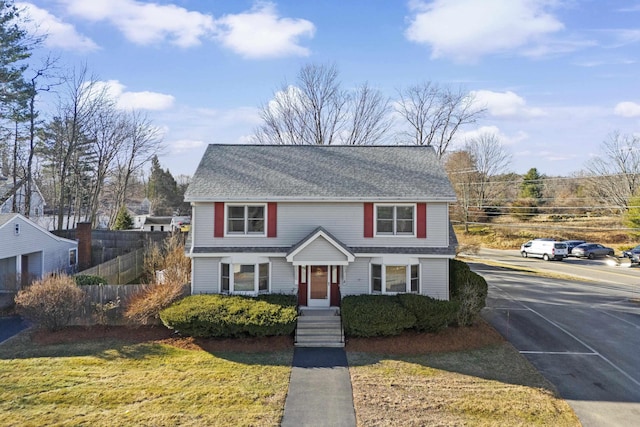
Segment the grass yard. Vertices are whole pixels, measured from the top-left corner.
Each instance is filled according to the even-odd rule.
[[[200,349],[186,349],[159,342],[132,343],[114,340],[37,345],[25,337],[0,345],[0,426],[78,425],[97,426],[174,426],[201,426],[278,425],[282,416],[290,375],[292,356],[291,350],[268,353],[230,352],[213,353]]]
[[[356,352],[348,352],[357,421],[360,426],[422,426],[427,425],[450,426],[581,426],[579,421],[567,403],[552,392],[551,387],[537,371],[507,343],[474,350],[417,355],[387,356]]]
[[[282,418],[291,368],[293,349],[291,337],[227,340],[212,340],[176,337],[164,328],[93,328],[69,328],[56,332],[23,333],[0,346],[0,426],[82,425],[95,426],[278,426]],[[485,321],[470,328],[450,328],[438,334],[405,333],[399,336],[348,340],[347,347],[358,426],[476,425],[481,426],[528,425],[580,426],[579,422],[569,405],[555,395],[550,384]]]

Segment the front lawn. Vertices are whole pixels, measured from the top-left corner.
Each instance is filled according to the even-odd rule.
[[[383,355],[370,353],[348,352],[348,356],[358,425],[367,426],[422,426],[426,425],[453,426],[580,426],[580,422],[568,404],[554,393],[550,384],[507,342],[473,350],[413,355]]]
[[[101,426],[123,425],[184,426],[278,426],[282,418],[291,368],[293,349],[291,337],[275,337],[219,340],[211,339],[180,338],[161,328],[122,328],[98,329],[70,328],[56,332],[23,333],[0,346],[0,426],[80,425]],[[474,426],[530,425],[579,426],[579,422],[570,407],[552,391],[552,386],[494,330],[484,322],[471,328],[450,328],[439,334],[406,333],[396,337],[349,339],[347,349],[358,426],[467,425]]]
[[[102,426],[126,425],[183,426],[278,425],[282,416],[289,380],[293,351],[287,350],[269,353],[235,352],[210,352],[196,346],[189,349],[176,347],[161,341],[131,342],[114,339],[52,344],[34,344],[26,335],[0,346],[0,401],[1,425],[79,425]]]

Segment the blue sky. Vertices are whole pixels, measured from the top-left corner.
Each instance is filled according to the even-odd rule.
[[[143,1],[139,0],[39,0],[17,3],[48,36],[43,49],[59,57],[62,65],[69,68],[86,63],[99,80],[104,81],[122,108],[136,108],[147,113],[163,135],[164,150],[159,160],[175,174],[193,174],[207,143],[246,143],[259,122],[259,109],[285,81],[293,83],[300,67],[310,63],[337,65],[345,88],[367,82],[393,99],[400,89],[426,80],[470,91],[487,109],[487,114],[477,123],[460,131],[458,144],[483,132],[493,132],[512,155],[511,171],[524,174],[531,166],[548,175],[568,175],[584,168],[587,161],[598,154],[602,143],[613,132],[640,135],[640,1],[594,0],[282,0],[278,1],[206,0]]]

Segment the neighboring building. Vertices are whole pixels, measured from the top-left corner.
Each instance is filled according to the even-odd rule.
[[[133,219],[133,229],[147,231],[180,231],[183,225],[190,223],[190,216],[162,216],[140,215],[136,215]]]
[[[56,236],[20,214],[14,213],[10,214],[0,214],[0,263],[0,290],[14,290],[46,275],[53,272],[62,272],[73,273],[77,269],[78,255],[78,245],[76,241],[66,239]]]
[[[432,147],[418,146],[291,146],[209,145],[186,192],[185,200],[192,205],[191,231],[187,251],[192,260],[192,293],[233,293],[240,294],[277,293],[297,294],[300,306],[317,307],[339,306],[342,295],[413,292],[445,300],[449,298],[449,259],[454,257],[457,243],[448,218],[449,204],[455,201],[455,194],[444,170]]]
[[[18,181],[15,186],[12,180],[0,175],[0,213],[9,213],[13,212],[13,200],[16,199],[16,203],[17,211],[21,213],[25,212],[26,189],[23,181]],[[45,204],[44,198],[37,185],[33,181],[32,185],[30,210],[29,217],[35,217],[42,216],[44,212]]]

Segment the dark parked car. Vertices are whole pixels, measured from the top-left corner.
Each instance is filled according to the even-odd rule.
[[[629,258],[633,261],[636,262],[640,262],[640,245],[637,246],[627,251],[623,251],[622,254],[623,257]]]
[[[577,246],[572,249],[571,254],[576,257],[583,257],[591,259],[598,257],[603,257],[609,255],[613,256],[615,252],[614,249],[595,243],[584,243]]]
[[[582,240],[567,240],[563,242],[567,244],[567,245],[569,256],[571,256],[571,250],[575,247],[582,244],[587,243],[586,241]]]

